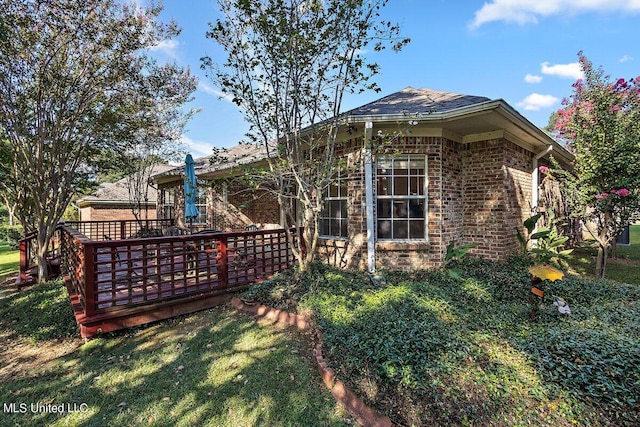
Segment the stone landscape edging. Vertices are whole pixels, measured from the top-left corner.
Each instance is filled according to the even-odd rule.
[[[336,376],[335,372],[324,361],[322,349],[323,341],[321,332],[315,328],[317,342],[314,351],[318,368],[324,384],[330,391],[337,403],[341,405],[356,417],[356,421],[361,425],[367,427],[391,427],[394,423],[386,416],[382,415],[367,405],[351,390],[340,380]],[[304,330],[312,328],[311,322],[302,315],[287,312],[263,305],[248,303],[234,296],[230,303],[233,308],[254,314],[258,316]]]

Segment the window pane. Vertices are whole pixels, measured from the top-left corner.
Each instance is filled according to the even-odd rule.
[[[390,218],[392,210],[391,205],[392,207],[392,201],[390,200],[378,200],[377,203],[378,207],[377,212],[378,217],[381,218]]]
[[[413,175],[410,179],[410,194],[413,195],[424,195],[424,178],[423,176],[419,177],[415,177]]]
[[[339,197],[339,184],[337,180],[335,181],[333,181],[329,186],[329,197]]]
[[[408,187],[408,178],[406,177],[401,177],[395,176],[394,179],[394,186],[393,190],[395,196],[404,195],[408,195],[409,188]]]
[[[339,183],[340,198],[341,197],[347,197],[347,189],[348,179],[345,178],[341,179]]]
[[[393,218],[408,218],[408,210],[407,201],[395,201],[393,204]]]
[[[414,200],[409,200],[409,216],[412,218],[419,218],[424,219],[424,203],[425,203],[423,199],[412,199]]]
[[[378,175],[389,174],[391,171],[392,167],[392,163],[391,159],[386,159],[382,158],[377,161],[377,171]]]
[[[348,216],[347,211],[347,206],[348,208],[347,201],[345,200],[341,200],[340,203],[340,217],[342,220],[346,220]]]
[[[339,235],[342,237],[348,237],[347,226],[347,221],[348,220],[344,219],[340,221],[340,231]]]
[[[384,239],[388,239],[391,238],[391,221],[389,220],[378,220],[378,238]]]
[[[410,236],[408,236],[412,239],[421,239],[425,238],[425,233],[424,220],[412,220],[408,223],[410,223]]]
[[[329,235],[329,221],[326,219],[321,219],[319,222],[319,233],[322,235]]]
[[[334,218],[341,218],[341,207],[342,201],[340,200],[333,200],[329,202],[330,206],[330,216]]]
[[[408,237],[408,225],[407,221],[394,221],[393,226],[393,238],[396,239],[407,239]]]
[[[330,235],[335,236],[339,236],[340,228],[340,220],[333,217],[330,221]]]
[[[420,173],[424,173],[425,163],[425,162],[424,158],[412,158],[410,161],[410,168],[413,169],[420,169],[423,171]]]
[[[391,178],[389,177],[379,177],[378,180],[378,185],[377,192],[378,190],[378,195],[392,195]]]
[[[394,174],[397,175],[408,175],[409,163],[408,161],[404,159],[399,159],[401,160],[395,160],[394,163]]]

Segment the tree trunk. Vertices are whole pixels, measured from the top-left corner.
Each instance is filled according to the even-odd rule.
[[[596,279],[604,279],[605,275],[606,267],[607,255],[606,257],[607,250],[606,246],[599,245],[598,250],[596,261]]]
[[[7,204],[8,216],[8,222],[9,226],[14,226],[15,224],[15,211],[16,207],[15,203],[14,205]]]
[[[605,215],[605,224],[600,231],[599,235],[597,240],[599,245],[598,250],[596,261],[596,279],[604,279],[606,270],[607,250],[609,245],[608,232],[608,228],[606,219],[608,219]]]
[[[612,259],[617,259],[617,245],[618,237],[620,236],[615,236],[617,237],[613,239],[613,243],[610,245],[609,256]]]
[[[46,282],[49,278],[49,271],[46,257],[47,247],[46,245],[42,245],[38,241],[38,248],[36,258],[37,263],[38,267],[38,283],[42,283]]]

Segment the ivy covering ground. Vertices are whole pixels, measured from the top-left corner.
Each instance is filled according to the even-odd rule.
[[[251,288],[245,296],[265,304],[313,316],[324,335],[328,362],[343,380],[369,403],[402,425],[605,425],[628,426],[640,424],[640,317],[640,286],[570,277],[549,286],[547,294],[561,296],[573,310],[570,316],[561,315],[548,298],[534,323],[528,321],[530,284],[525,261],[513,258],[507,264],[468,259],[461,267],[463,280],[455,280],[439,272],[386,272],[384,284],[373,284],[365,273],[338,271],[318,264],[302,279],[287,273]]]

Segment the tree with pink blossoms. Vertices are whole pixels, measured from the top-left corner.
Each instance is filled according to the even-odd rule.
[[[579,61],[585,77],[573,83],[573,94],[562,102],[564,107],[558,111],[555,129],[575,156],[573,171],[562,170],[557,163],[550,174],[559,181],[575,215],[583,220],[586,229],[594,238],[598,245],[598,253],[596,265],[596,278],[605,278],[607,251],[625,226],[640,218],[640,77],[612,80],[601,68],[595,69],[589,60],[579,51]]]

